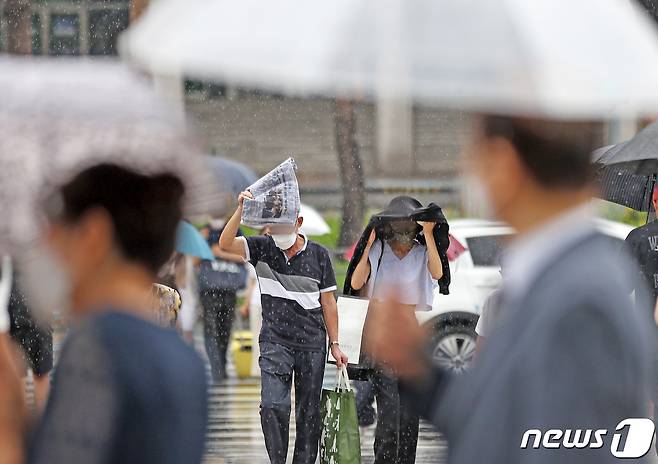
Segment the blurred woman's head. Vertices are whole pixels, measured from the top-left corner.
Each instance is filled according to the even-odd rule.
[[[182,215],[183,184],[176,176],[169,174],[146,176],[115,165],[103,164],[86,169],[77,175],[46,202],[45,211],[49,225],[46,235],[46,248],[68,279],[69,292],[75,301],[75,296],[91,286],[98,285],[98,279],[128,273],[154,281],[157,271],[169,258],[174,248],[176,229]]]

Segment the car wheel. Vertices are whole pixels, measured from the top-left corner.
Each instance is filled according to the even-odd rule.
[[[448,324],[446,323],[438,325],[436,329],[436,334],[432,339],[432,345],[430,346],[432,359],[440,366],[457,373],[465,371],[469,366],[473,359],[475,352],[477,335],[474,329],[474,325],[469,321],[460,322]]]

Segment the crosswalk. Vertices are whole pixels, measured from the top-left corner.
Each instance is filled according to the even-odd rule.
[[[206,369],[209,382],[209,413],[204,464],[269,464],[261,429],[259,412],[260,392],[260,382],[258,378],[238,379],[230,355],[229,357],[228,372],[229,378],[220,384],[214,385],[210,383],[210,367],[206,359]],[[447,442],[427,423],[421,420],[416,460],[416,464],[439,464],[445,462],[447,451]],[[373,452],[374,426],[361,429],[362,464],[371,464],[374,460]],[[288,462],[292,462],[292,449],[294,445],[295,433],[294,406],[291,415],[289,450]],[[335,381],[335,367],[327,365],[324,382],[325,388],[332,388]],[[194,345],[205,360],[205,353],[202,330],[195,330]],[[57,330],[54,339],[54,351],[57,359],[64,337],[64,331]],[[26,384],[28,396],[32,397],[32,381]]]
[[[261,430],[258,408],[260,396],[260,382],[256,379],[237,379],[234,374],[234,369],[229,365],[229,379],[221,384],[211,386],[209,390],[210,407],[208,429],[206,439],[206,449],[205,464],[269,464]],[[445,462],[447,447],[446,443],[428,423],[421,422],[416,463],[421,464],[436,464]],[[374,426],[361,429],[362,460],[363,464],[372,463],[374,459],[372,448],[374,437]],[[295,428],[294,406],[291,419],[288,463],[292,461],[292,448],[294,444]],[[334,379],[329,365],[325,377],[325,387],[332,386]]]

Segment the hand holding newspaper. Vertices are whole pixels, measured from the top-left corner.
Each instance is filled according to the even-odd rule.
[[[279,224],[284,225],[291,225],[295,223],[300,209],[300,198],[298,184],[295,173],[296,165],[293,158],[289,158],[246,189],[254,195],[254,199],[245,199],[241,222],[248,227],[261,228],[267,225]]]

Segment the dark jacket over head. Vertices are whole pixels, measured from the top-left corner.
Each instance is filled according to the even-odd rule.
[[[436,222],[433,233],[438,250],[442,265],[443,275],[438,281],[440,293],[449,294],[450,276],[450,270],[447,255],[447,251],[449,244],[449,225],[440,207],[432,202],[427,207],[423,207],[418,201],[410,197],[401,196],[393,199],[387,209],[378,214],[372,216],[357,244],[349,264],[344,285],[343,293],[347,295],[360,296],[361,290],[352,289],[351,282],[353,273],[365,250],[371,231],[375,228],[377,239],[383,243],[390,233],[390,222],[395,220],[408,219],[415,221]],[[416,239],[425,247],[426,242],[419,225]]]

